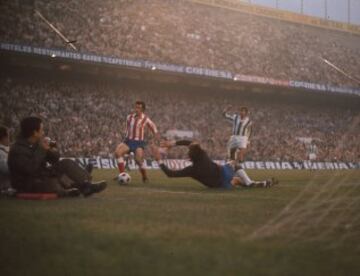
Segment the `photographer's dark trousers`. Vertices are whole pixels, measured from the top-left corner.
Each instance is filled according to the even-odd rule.
[[[61,196],[65,195],[66,190],[72,188],[77,188],[81,191],[86,183],[91,181],[91,177],[89,173],[75,162],[70,159],[64,159],[54,164],[51,170],[53,174],[36,179],[31,183],[30,191],[25,192],[46,193],[55,193]]]

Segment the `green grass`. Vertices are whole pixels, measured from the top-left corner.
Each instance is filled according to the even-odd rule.
[[[348,186],[359,185],[360,171],[333,172],[329,171],[251,171],[250,176],[261,179],[270,174],[280,178],[281,184],[270,189],[239,189],[232,191],[220,191],[210,190],[189,179],[168,179],[159,171],[150,172],[150,184],[141,184],[138,172],[132,172],[132,183],[127,186],[121,186],[111,180],[116,172],[103,170],[94,173],[96,179],[106,179],[110,182],[107,190],[90,198],[66,199],[51,201],[0,200],[0,275],[183,275],[360,275],[360,254],[354,245],[359,245],[360,236],[354,236],[350,242],[346,242],[335,248],[327,246],[334,239],[311,242],[290,242],[278,237],[256,240],[245,239],[253,232],[279,213],[287,204],[299,194],[308,182],[312,181],[320,187],[330,179],[336,178],[340,181],[346,175]]]

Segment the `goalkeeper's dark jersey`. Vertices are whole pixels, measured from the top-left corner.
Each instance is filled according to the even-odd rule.
[[[212,188],[219,188],[224,187],[223,183],[223,179],[222,166],[220,166],[211,160],[207,154],[202,148],[200,151],[196,162],[193,161],[193,164],[181,170],[172,170],[168,168],[165,164],[160,164],[160,167],[165,174],[169,177],[189,177],[193,178],[201,183],[206,186]],[[191,141],[183,140],[181,141],[177,141],[176,144],[178,146],[189,146],[191,143]]]

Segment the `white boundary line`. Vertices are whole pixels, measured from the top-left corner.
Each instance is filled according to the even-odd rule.
[[[239,193],[234,193],[229,190],[225,190],[223,191],[221,190],[212,192],[212,191],[209,193],[205,190],[201,192],[197,192],[177,191],[172,191],[155,188],[131,187],[132,190],[148,192],[149,193],[155,193],[174,194],[191,195],[210,196],[208,195],[220,197],[221,196],[234,197]],[[293,199],[285,199],[280,197],[262,196],[245,196],[247,197],[243,197],[239,198],[239,200],[244,199],[259,199],[270,200],[285,201],[289,201],[289,202]]]

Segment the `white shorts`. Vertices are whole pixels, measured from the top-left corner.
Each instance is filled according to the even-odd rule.
[[[228,142],[228,150],[235,149],[246,149],[249,142],[247,136],[238,136],[234,135],[232,136],[231,136]]]
[[[227,148],[228,154],[228,158],[233,159],[236,157],[234,155],[237,149],[246,149],[249,142],[248,141],[248,137],[246,136],[238,136],[232,135],[234,136],[231,136],[228,142]]]

